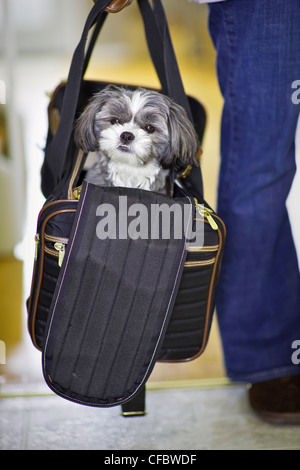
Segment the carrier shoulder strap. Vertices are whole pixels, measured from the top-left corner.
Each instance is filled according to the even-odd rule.
[[[105,8],[110,4],[109,0],[97,0],[86,21],[81,38],[74,52],[66,85],[58,129],[55,135],[45,150],[45,159],[44,163],[51,173],[55,186],[61,181],[65,168],[70,168],[67,164],[68,151],[73,131],[82,81],[86,69],[99,33],[106,17]],[[154,0],[154,8],[151,7],[148,0],[139,0],[139,6],[143,17],[149,50],[155,67],[162,86],[163,92],[172,98],[186,109],[188,116],[192,119],[189,101],[185,93],[172,44],[170,36],[166,17],[160,0]],[[95,24],[95,28],[87,52],[86,47],[89,32]],[[202,180],[200,177],[200,186]]]

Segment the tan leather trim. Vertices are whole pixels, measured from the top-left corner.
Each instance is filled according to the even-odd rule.
[[[70,200],[66,199],[62,199],[60,200],[56,200],[49,203],[42,207],[41,211],[40,212],[38,217],[40,218],[44,211],[48,209],[50,207],[56,204],[66,202],[70,202]],[[71,202],[78,203],[78,200],[75,200]]]
[[[84,153],[82,150],[79,150],[77,157],[76,163],[74,167],[73,172],[70,179],[68,190],[68,200],[76,200],[73,193],[73,186],[81,166],[82,161],[85,154]]]

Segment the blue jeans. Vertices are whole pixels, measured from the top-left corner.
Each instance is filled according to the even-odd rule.
[[[217,53],[217,69],[220,86],[224,99],[221,134],[221,160],[218,210],[227,227],[227,241],[217,303],[217,311],[228,377],[235,381],[254,383],[286,375],[300,374],[300,366],[292,362],[292,342],[300,339],[300,275],[286,205],[286,201],[295,173],[295,133],[300,107],[292,103],[292,83],[300,78],[300,8],[298,0],[230,0],[224,3],[215,3],[210,6],[209,28]]]

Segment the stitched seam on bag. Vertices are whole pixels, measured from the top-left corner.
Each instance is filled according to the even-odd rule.
[[[74,244],[77,232],[83,209],[88,187],[88,182],[83,196],[82,203],[76,226],[68,255],[65,265],[64,270],[58,292],[53,309],[53,310],[49,326],[45,343],[44,352],[44,359],[43,363],[44,367],[44,371],[46,372],[46,352],[50,333],[53,321],[54,316],[56,309],[61,290],[63,285],[67,269],[70,257]]]
[[[176,284],[177,286],[177,282],[182,263],[185,253],[185,244],[186,238],[184,241],[184,248],[182,252],[180,262],[176,273],[175,280],[172,291],[167,308],[165,313],[164,320],[161,327],[160,333],[153,351],[152,355],[145,373],[139,385],[135,390],[125,401],[129,401],[134,395],[136,395],[140,388],[144,385],[144,381],[148,374],[149,369],[152,365],[154,358],[157,352],[157,349],[161,339],[162,335],[167,319],[168,313],[174,296],[175,288]],[[193,211],[190,211],[188,223],[188,228],[189,228],[191,220],[191,212]],[[192,203],[191,198],[187,197],[190,202],[191,206],[192,208]],[[117,401],[114,405],[118,404],[118,402]]]
[[[121,337],[125,333],[128,323],[129,316],[130,314],[131,308],[135,300],[138,289],[138,282],[131,300],[131,306],[127,311],[126,320],[124,323],[122,332]],[[124,260],[122,273],[120,276],[118,286],[119,286],[123,276],[124,270],[124,266],[126,265],[126,261],[130,252],[130,249],[132,240],[129,237],[129,243],[127,247],[126,255]],[[140,269],[139,274],[141,275],[143,268],[145,257],[147,253],[147,247],[144,251],[143,256],[143,261],[140,260]],[[111,364],[111,372],[116,362],[116,358],[120,351],[116,350]],[[105,331],[99,352],[99,356],[101,349],[106,333]],[[111,308],[111,312],[113,310],[117,296],[115,296],[114,302]],[[110,318],[108,318],[108,321],[105,327],[106,330],[110,323]],[[107,388],[108,387],[104,387],[103,392],[102,391],[104,397],[106,392]],[[110,373],[107,378],[107,384],[109,381]],[[133,358],[131,365],[133,366],[134,362]],[[95,367],[94,369],[92,379],[95,372]],[[90,379],[89,388],[92,381]],[[140,196],[140,192],[138,192],[139,198]],[[129,380],[130,373],[127,378]],[[137,277],[140,278],[140,276]],[[118,287],[117,290],[118,293]]]
[[[62,342],[61,340],[61,345],[58,355],[57,353],[56,363],[53,367],[55,368],[56,365],[59,361],[62,354],[63,349],[66,343],[66,341],[68,337],[68,330],[67,328],[64,334],[64,338]],[[87,257],[86,257],[84,266],[82,270],[82,277],[84,278],[85,273],[87,265],[88,265],[89,253]],[[80,293],[80,289],[78,289],[76,296],[74,300],[73,305],[76,306],[78,297]],[[77,357],[73,366],[73,367],[74,372],[77,365],[79,357],[77,353]],[[71,380],[69,380],[69,384],[68,389],[72,390],[71,389],[71,386],[73,382],[73,378],[71,376]],[[82,339],[80,342],[81,345],[82,343],[85,335],[86,329],[85,329],[83,333]],[[69,325],[71,320],[72,321],[69,316],[68,321]],[[94,237],[96,237],[96,232],[95,230],[93,238]],[[88,326],[88,321],[87,323],[87,328]],[[80,216],[81,218],[81,213]],[[79,348],[80,350],[80,345]]]
[[[108,316],[105,326],[103,324],[104,333],[103,331],[102,340],[100,346],[97,351],[97,359],[95,359],[91,373],[86,388],[86,394],[88,394],[93,378],[96,369],[99,356],[101,353],[102,347],[106,334],[108,328],[110,323],[110,316]],[[104,272],[104,268],[101,274],[101,278],[99,280],[97,289],[95,289],[96,294],[94,298],[93,305],[94,307],[94,304],[97,300],[97,293],[100,289],[98,288],[102,281],[102,276]],[[84,341],[84,339],[86,331],[89,326],[90,315],[89,317],[84,334],[82,338],[82,344]],[[128,249],[125,257],[124,264],[125,265],[128,254]],[[120,284],[122,277],[123,276],[120,276],[118,285]],[[107,248],[106,252],[107,256],[109,252],[109,248]],[[91,314],[93,311],[93,307],[91,307]],[[117,286],[116,291],[118,291],[118,287]],[[113,308],[114,303],[111,307]],[[76,363],[77,365],[77,360]]]
[[[128,401],[135,395],[136,395],[140,388],[144,385],[144,381],[152,364],[158,348],[167,319],[170,307],[174,296],[175,288],[177,284],[179,273],[181,269],[182,263],[185,253],[185,243],[186,239],[184,239],[184,248],[182,251],[179,266],[178,264],[175,280],[163,321],[158,339],[157,340],[149,363],[145,373],[143,377],[138,386],[130,396],[125,399]],[[46,349],[49,337],[50,330],[52,323],[58,299],[61,289],[66,270],[66,269],[73,246],[74,241],[82,211],[88,185],[87,182],[86,190],[84,196],[83,202],[74,235],[66,263],[64,272],[60,287],[59,293],[58,293],[53,312],[50,325],[49,326],[47,338],[45,343],[44,356],[44,373],[45,371],[45,365]],[[120,404],[124,401],[122,400],[107,404],[101,403],[101,407],[109,407]],[[59,391],[55,388],[56,393],[65,398],[70,399],[68,395]],[[87,402],[74,397],[71,398],[78,403],[86,404]],[[99,403],[93,403],[89,402],[89,406],[99,406]],[[188,223],[189,228],[191,221],[191,211],[190,211]],[[186,196],[190,203],[192,208],[192,202],[190,197]],[[52,387],[49,383],[50,388],[56,387],[53,383]]]
[[[97,358],[101,353],[102,346],[105,339],[107,329],[110,325],[110,317],[108,317],[107,322],[105,326],[101,344],[97,351]],[[89,391],[96,369],[97,363],[95,362],[92,373],[89,380],[87,391]],[[129,244],[127,248],[126,255],[123,264],[123,269],[122,274],[124,270],[124,266],[126,266],[126,262],[129,252],[130,252],[131,240],[129,240]],[[127,312],[127,317],[125,322],[124,322],[122,335],[126,331],[127,323],[128,318],[129,320],[129,314],[132,308],[129,308]],[[116,358],[120,351],[116,350],[113,360],[111,360],[111,368],[116,364]],[[138,289],[137,286],[131,300],[131,306],[135,302],[136,294]],[[143,267],[143,263],[140,259],[140,272],[142,272]],[[102,392],[102,395],[105,396],[106,392],[105,386]],[[109,379],[110,375],[105,378],[106,383],[109,383]],[[120,276],[118,285],[119,285],[122,279],[123,274]],[[147,249],[146,249],[143,256],[145,257],[147,254]],[[115,301],[111,307],[111,311],[114,307]],[[134,364],[134,357],[131,363]],[[116,289],[118,293],[118,286]],[[117,298],[115,295],[115,300]],[[128,387],[126,385],[124,388]],[[128,380],[130,376],[129,374]]]
[[[67,328],[65,331],[63,340],[61,342],[59,353],[58,353],[56,358],[56,362],[53,366],[54,370],[56,368],[56,364],[59,363],[61,357],[65,346],[66,346],[69,332]],[[90,251],[89,252],[89,253],[85,260],[84,266],[82,270],[82,276],[84,279],[85,275],[85,272],[87,268]],[[65,387],[65,390],[72,390],[73,377],[69,375],[68,382],[68,387]],[[80,357],[77,352],[75,363],[72,367],[74,372],[76,368]],[[80,289],[78,289],[76,296],[73,303],[74,307],[74,309],[77,304],[77,300],[79,296],[80,292]],[[72,321],[72,311],[68,319],[68,322],[69,326]],[[82,344],[85,335],[86,329],[85,329],[83,333],[82,339],[79,344]],[[92,241],[93,243],[93,240],[96,236],[96,232],[95,230]],[[88,321],[87,323],[87,328],[88,326]],[[79,351],[81,346],[79,346]],[[74,232],[74,236],[75,238],[75,234]],[[80,216],[81,218],[81,213]]]
[[[123,326],[122,335],[125,334],[125,331],[127,327],[130,311],[128,308],[126,320]],[[136,297],[137,292],[138,288],[138,283],[135,289],[134,294],[131,300],[131,308],[133,304]],[[117,350],[112,361],[111,368],[112,369],[115,363],[116,358],[119,352],[118,350]],[[127,258],[130,250],[129,250],[131,243],[130,243],[127,250],[126,257],[124,264],[125,266],[126,260]],[[140,264],[140,269],[139,274],[141,274],[143,267],[143,263],[142,261]],[[143,256],[143,261],[145,260],[145,255],[146,257],[147,250],[145,250],[145,252]],[[105,395],[107,387],[104,387],[103,394],[104,395]],[[132,364],[133,366],[134,360],[133,359],[131,366]],[[107,383],[108,381],[110,376],[109,374],[108,378]],[[121,275],[120,280],[121,282],[122,277]]]
[[[158,277],[156,284],[155,289],[153,291],[152,298],[149,306],[148,309],[147,316],[146,314],[145,319],[143,327],[143,333],[140,337],[140,338],[134,357],[132,361],[132,366],[134,365],[136,360],[137,354],[140,349],[140,345],[143,339],[143,335],[144,334],[149,317],[149,313],[151,310],[155,295],[157,289],[156,288],[159,285],[161,273]],[[163,266],[165,258],[167,249],[166,251],[165,249],[164,256],[164,257],[161,264],[162,264]],[[131,374],[130,373],[127,378],[127,383],[131,380]],[[144,263],[145,257],[147,255],[146,251],[144,255],[143,261]],[[141,269],[142,271],[143,264],[142,262],[141,265]],[[135,293],[135,295],[137,291],[137,287]],[[158,199],[158,195],[156,200],[157,201]],[[126,383],[126,388],[127,386],[127,384]]]
[[[180,262],[177,271],[175,278],[175,280],[172,291],[162,325],[159,336],[154,349],[153,352],[152,356],[145,373],[142,380],[139,385],[135,390],[133,394],[132,394],[126,399],[128,400],[135,395],[138,391],[143,385],[146,377],[151,366],[155,356],[157,352],[157,349],[161,339],[162,335],[167,319],[167,318],[171,303],[173,299],[175,290],[175,286],[177,285],[178,278],[185,252],[185,243],[186,239],[184,237],[184,248],[182,251]],[[193,211],[190,211],[188,223],[188,228],[189,230],[191,219],[191,212]],[[191,198],[187,196],[190,202],[192,208],[192,203]],[[186,232],[189,233],[189,231]]]
[[[154,358],[157,352],[158,345],[159,345],[164,328],[166,323],[169,310],[174,296],[175,288],[178,278],[182,263],[185,253],[185,242],[184,244],[184,248],[182,252],[179,265],[176,273],[175,280],[171,294],[165,314],[163,322],[161,327],[159,336],[157,340],[150,360],[147,368],[138,386],[130,396],[126,398],[126,401],[129,401],[133,396],[137,394],[139,390],[144,384],[145,378],[147,377],[149,369],[152,365]],[[107,404],[100,403],[102,407],[108,407],[121,404],[123,400],[122,400]],[[190,226],[191,218],[191,211],[190,211],[188,223],[188,227]],[[79,403],[87,403],[79,399],[75,399]],[[191,198],[187,197],[192,207],[192,203]],[[92,405],[97,406],[97,404],[93,404],[89,403]]]

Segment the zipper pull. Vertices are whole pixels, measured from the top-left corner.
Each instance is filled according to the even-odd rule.
[[[35,253],[34,260],[36,261],[38,257],[38,250],[40,239],[40,238],[39,234],[36,234],[35,237]]]
[[[80,187],[76,187],[73,191],[73,195],[75,199],[79,200],[80,198],[82,187],[83,186],[78,186]]]
[[[210,225],[213,230],[218,230],[218,226],[211,214],[214,212],[210,209],[201,204],[199,204],[196,198],[194,198],[196,207],[196,209],[201,216],[205,218],[206,218]]]
[[[204,214],[204,217],[206,217],[210,225],[213,230],[218,230],[218,226],[214,219],[213,218],[211,214],[214,212],[212,210],[205,207],[203,210]]]
[[[54,245],[55,250],[59,251],[58,252],[59,257],[58,258],[58,264],[60,268],[62,265],[65,253],[65,245],[61,243],[57,242]]]

